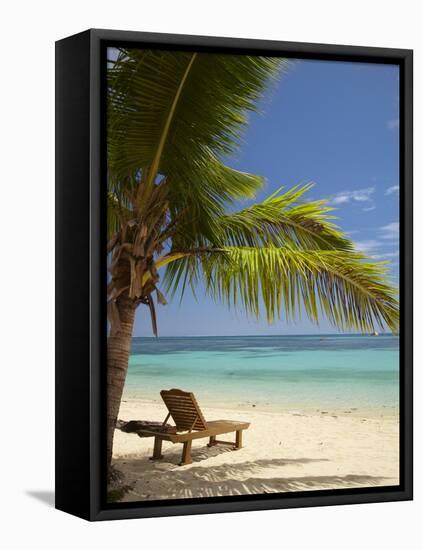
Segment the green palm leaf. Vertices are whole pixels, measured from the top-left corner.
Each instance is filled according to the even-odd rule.
[[[214,298],[235,307],[242,307],[247,314],[259,317],[263,305],[269,323],[280,316],[282,305],[287,320],[295,318],[304,310],[309,319],[317,323],[321,314],[325,315],[333,325],[343,329],[374,330],[376,325],[382,328],[387,325],[395,332],[398,328],[398,304],[395,290],[390,284],[385,263],[371,263],[366,256],[352,251],[307,249],[291,246],[280,247],[270,246],[266,247],[232,247],[186,252],[184,257],[179,256],[169,263],[167,270],[167,281],[174,290],[181,280],[187,281],[194,287],[203,279],[208,293]]]
[[[216,220],[216,224],[222,235],[223,244],[233,246],[261,246],[271,244],[276,246],[291,245],[298,245],[308,249],[328,249],[353,250],[353,245],[332,222],[335,217],[328,214],[333,210],[325,200],[301,202],[303,195],[311,188],[313,184],[301,185],[282,193],[280,189],[261,203],[257,203],[241,211],[222,215]]]
[[[256,110],[257,101],[269,81],[288,65],[285,59],[152,50],[147,51],[131,49],[122,51],[118,60],[109,71],[108,132],[108,158],[110,178],[114,186],[128,185],[128,179],[138,184],[141,201],[151,190],[152,185],[159,177],[166,177],[171,183],[171,203],[175,210],[196,203],[199,216],[222,211],[225,204],[239,198],[253,197],[263,182],[263,178],[234,170],[221,163],[220,157],[233,152],[240,142],[242,129],[247,120],[246,112]]]

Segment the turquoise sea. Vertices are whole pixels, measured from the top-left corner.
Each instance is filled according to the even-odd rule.
[[[239,406],[245,404],[282,409],[319,408],[368,408],[397,407],[399,399],[399,338],[391,335],[369,336],[344,335],[308,336],[257,336],[133,338],[124,398],[160,399],[159,393],[161,389],[178,388],[194,392],[200,402],[218,406],[224,404]]]

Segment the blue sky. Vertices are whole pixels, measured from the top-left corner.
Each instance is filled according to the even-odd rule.
[[[359,249],[381,260],[390,260],[393,278],[398,278],[399,164],[399,75],[398,66],[357,63],[293,60],[290,70],[268,92],[261,102],[261,113],[251,115],[241,149],[227,163],[237,169],[266,176],[267,184],[257,199],[262,199],[282,185],[288,187],[311,181],[316,185],[308,194],[310,199],[327,198],[336,209],[337,222],[356,243]],[[159,336],[329,333],[337,331],[324,318],[317,327],[304,317],[296,322],[288,324],[282,319],[269,326],[264,317],[258,321],[246,319],[242,312],[236,313],[206,297],[200,287],[196,301],[188,290],[181,304],[178,295],[166,306],[157,306]],[[137,313],[134,336],[152,336],[148,308],[140,306]]]

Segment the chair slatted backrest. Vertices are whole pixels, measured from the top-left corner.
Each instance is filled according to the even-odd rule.
[[[184,391],[177,389],[173,389],[169,390],[162,390],[160,393],[162,398],[166,405],[178,431],[203,430],[207,428],[207,423],[195,398],[192,392],[184,392]]]

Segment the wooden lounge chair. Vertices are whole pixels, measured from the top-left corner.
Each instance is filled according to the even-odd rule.
[[[175,389],[170,390],[162,390],[160,394],[169,412],[162,424],[163,428],[162,432],[146,430],[141,431],[143,436],[154,436],[154,450],[151,459],[155,460],[163,458],[162,451],[162,444],[164,440],[183,444],[182,459],[180,465],[192,464],[191,451],[193,439],[209,438],[208,446],[211,447],[219,444],[230,445],[236,450],[242,448],[242,432],[249,427],[250,423],[226,420],[206,421],[193,393]],[[236,432],[235,441],[224,441],[216,439],[217,435]],[[169,429],[166,425],[171,416],[176,426]]]

